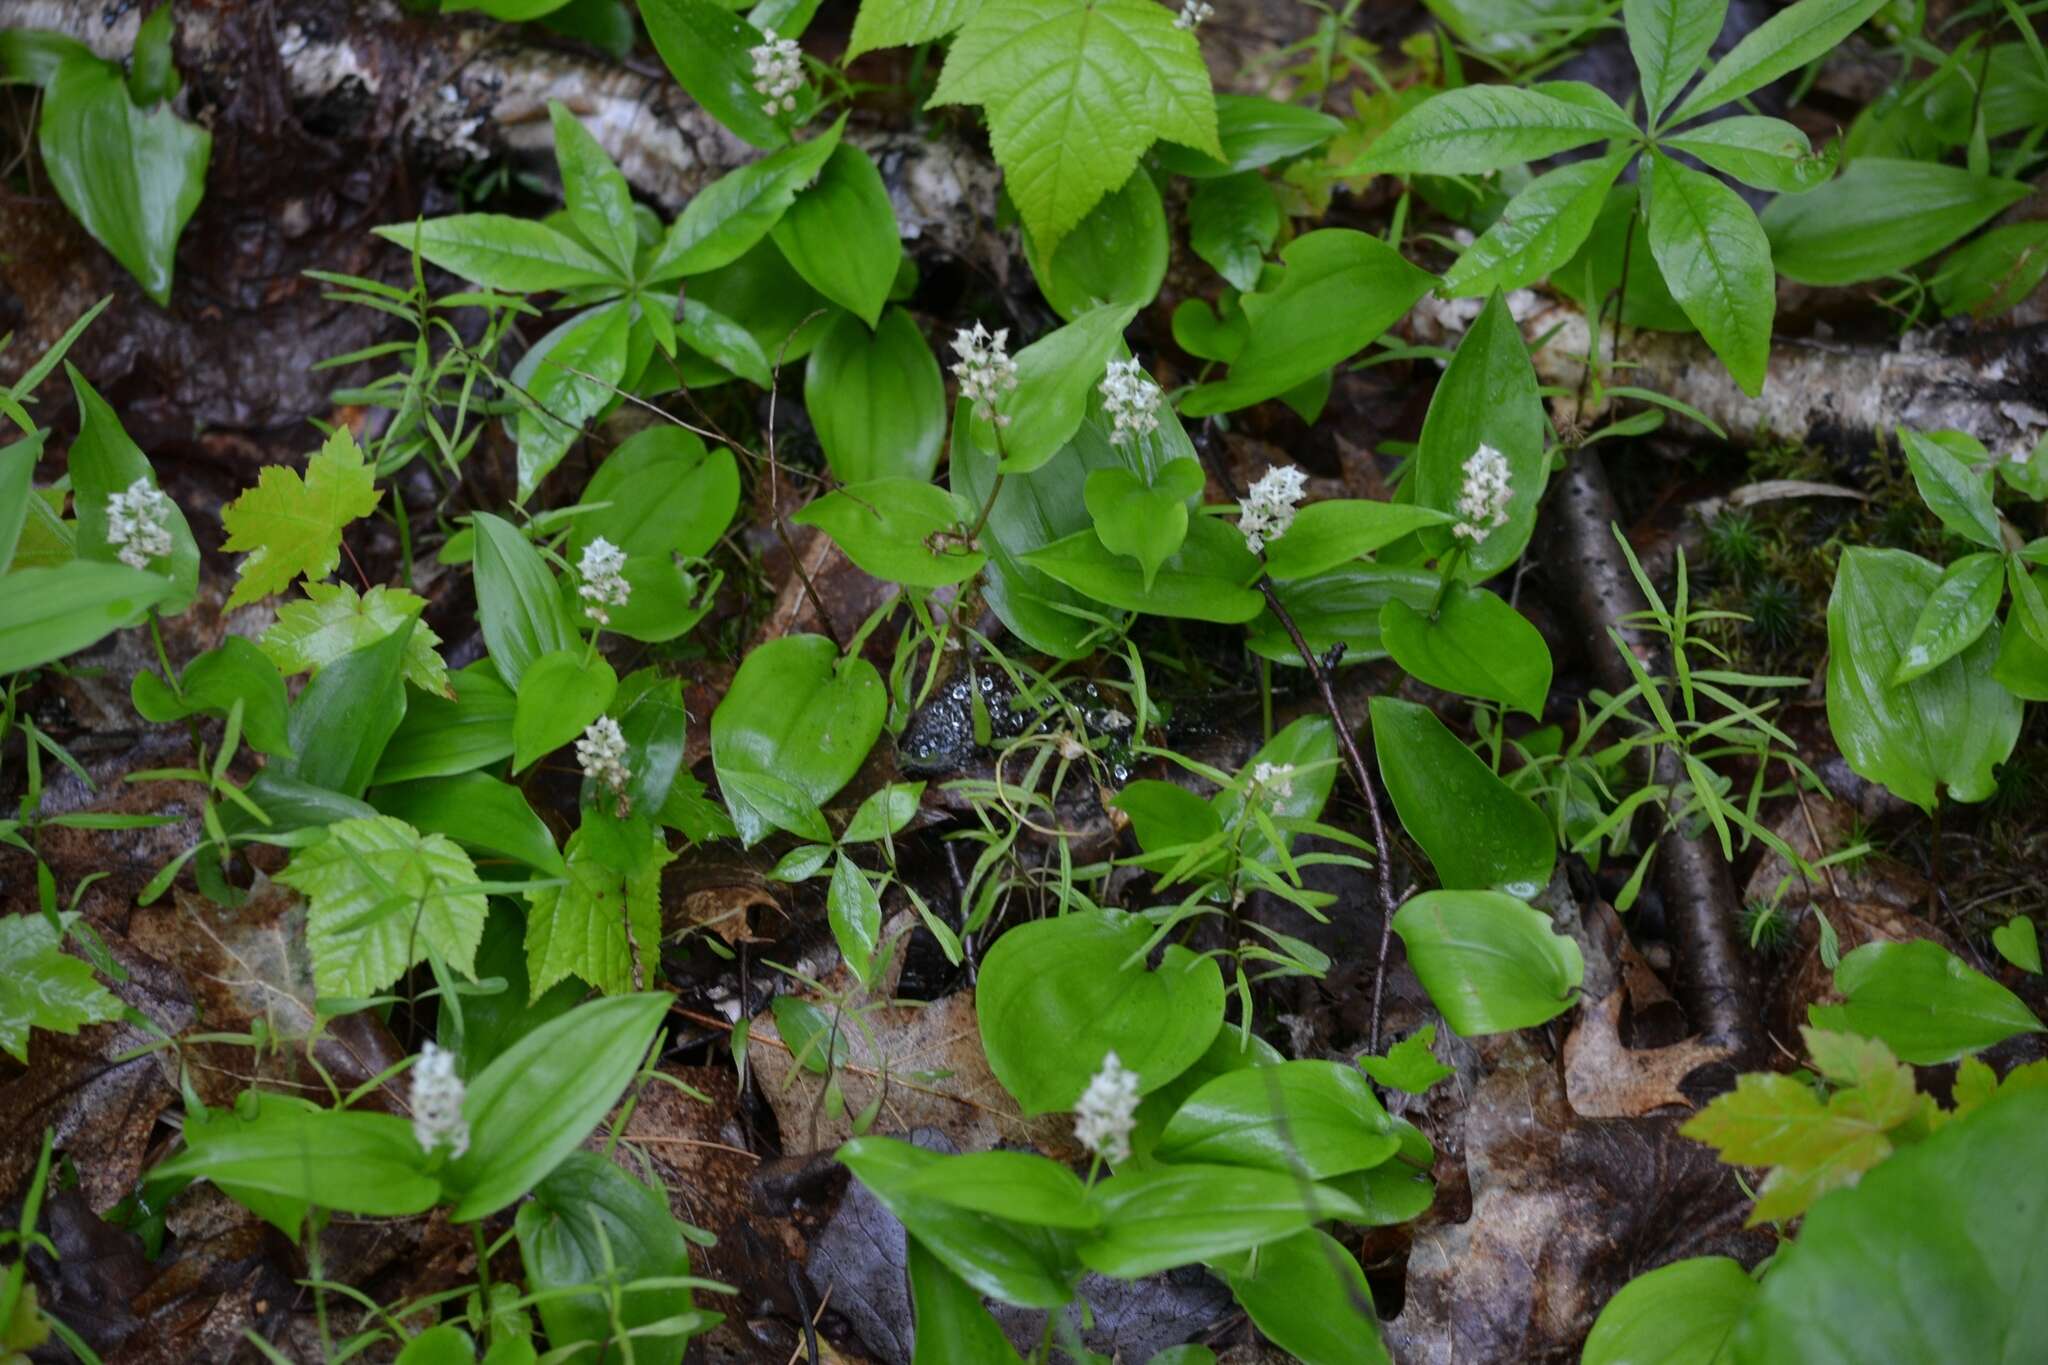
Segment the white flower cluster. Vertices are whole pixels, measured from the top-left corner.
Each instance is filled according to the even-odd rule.
[[[1506,456],[1483,442],[1463,466],[1464,480],[1456,508],[1461,519],[1453,528],[1454,536],[1477,543],[1508,522],[1507,509],[1514,497]]]
[[[1292,781],[1296,770],[1292,764],[1276,765],[1261,761],[1254,769],[1252,776],[1254,784],[1274,797],[1283,798],[1291,797],[1293,793]]]
[[[1193,30],[1214,15],[1214,6],[1204,0],[1184,0],[1182,7],[1174,22],[1176,29]]]
[[[578,568],[582,582],[578,592],[586,600],[585,614],[600,625],[609,624],[608,606],[625,606],[630,598],[631,586],[622,573],[626,558],[623,551],[603,537],[595,537],[583,551]]]
[[[616,794],[622,794],[631,777],[630,769],[624,761],[627,746],[617,721],[609,716],[601,716],[588,726],[576,743],[576,755],[585,776],[609,788]]]
[[[445,1144],[452,1158],[460,1158],[468,1149],[470,1138],[469,1127],[463,1115],[465,1085],[455,1072],[455,1055],[427,1041],[411,1071],[410,1101],[414,1136],[421,1148],[428,1153]]]
[[[1123,1067],[1114,1051],[1109,1051],[1076,1105],[1075,1137],[1088,1149],[1113,1164],[1123,1163],[1130,1157],[1129,1141],[1139,1101],[1139,1079],[1138,1074]]]
[[[1007,352],[1008,328],[1000,328],[991,334],[978,320],[971,329],[959,329],[952,344],[959,358],[953,369],[962,396],[973,402],[978,416],[999,426],[1008,424],[1008,418],[997,414],[994,406],[1018,384],[1016,365]]]
[[[1162,396],[1161,388],[1144,371],[1135,357],[1127,360],[1109,362],[1106,375],[1099,387],[1105,403],[1105,412],[1113,419],[1112,442],[1134,441],[1158,428],[1157,410]]]
[[[764,98],[764,111],[771,116],[794,112],[797,102],[794,94],[804,85],[800,48],[794,40],[778,37],[772,27],[763,30],[764,43],[749,48],[754,79],[753,89]]]
[[[169,498],[151,485],[147,477],[134,481],[126,491],[111,494],[107,502],[107,536],[110,544],[119,548],[118,559],[135,569],[146,569],[154,558],[170,554],[174,547],[168,523],[172,508]]]
[[[1294,466],[1269,467],[1240,502],[1239,527],[1253,553],[1259,553],[1266,544],[1284,534],[1292,524],[1297,506],[1305,494],[1306,476]]]

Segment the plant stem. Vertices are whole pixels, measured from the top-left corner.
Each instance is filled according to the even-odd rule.
[[[1348,770],[1365,801],[1376,850],[1375,880],[1382,920],[1374,967],[1368,1051],[1378,1053],[1385,977],[1396,905],[1391,879],[1390,846],[1378,797],[1369,770],[1341,710],[1330,679],[1276,593],[1272,580],[1262,572],[1257,585],[1274,617],[1280,622],[1311,676],[1334,726]],[[1241,497],[1220,460],[1215,457],[1213,422],[1205,422],[1195,443],[1202,458],[1229,498]]]

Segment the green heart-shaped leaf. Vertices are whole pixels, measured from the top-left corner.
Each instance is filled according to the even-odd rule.
[[[1139,475],[1123,467],[1092,471],[1084,486],[1084,499],[1102,545],[1112,552],[1137,558],[1143,572],[1143,589],[1150,593],[1159,565],[1178,550],[1188,534],[1188,501],[1202,490],[1204,478],[1199,462],[1185,457],[1168,462],[1160,471],[1156,481],[1148,486]]]
[[[615,670],[599,655],[587,660],[576,650],[560,650],[541,656],[528,667],[519,683],[513,725],[515,770],[522,770],[538,758],[569,742],[606,711],[617,689]]]

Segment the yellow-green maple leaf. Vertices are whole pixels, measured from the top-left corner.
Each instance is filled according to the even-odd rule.
[[[436,650],[440,638],[419,619],[426,601],[411,591],[375,586],[361,596],[346,584],[307,583],[305,599],[281,606],[276,623],[257,641],[260,649],[286,676],[317,669],[389,635],[409,619],[416,622],[406,644],[403,666],[406,679],[423,691],[454,699],[445,663]]]
[[[653,981],[658,966],[662,928],[660,904],[660,870],[674,858],[657,832],[646,833],[647,847],[635,856],[630,876],[607,864],[582,829],[566,845],[567,884],[528,891],[529,909],[525,941],[532,999],[536,1000],[552,985],[572,975],[609,994],[626,993]]]
[[[248,552],[227,605],[232,607],[285,590],[300,575],[317,581],[332,572],[339,560],[342,530],[352,521],[373,511],[378,501],[373,475],[350,431],[340,427],[309,460],[305,476],[286,466],[267,466],[260,472],[258,484],[222,509],[222,521],[229,533],[224,549]]]

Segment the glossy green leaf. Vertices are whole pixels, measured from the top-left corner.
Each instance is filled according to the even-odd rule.
[[[710,722],[712,755],[726,802],[744,843],[753,845],[769,833],[773,822],[748,784],[750,779],[775,779],[793,786],[815,806],[832,798],[858,770],[879,735],[886,708],[885,688],[872,665],[859,658],[842,659],[832,641],[818,635],[786,636],[756,648],[746,656]]]
[[[1308,504],[1299,510],[1288,530],[1264,549],[1266,573],[1279,583],[1309,578],[1369,554],[1423,528],[1448,524],[1456,518],[1449,512],[1415,504],[1353,499],[1331,499]]]
[[[108,501],[141,479],[158,488],[153,470],[112,409],[72,365],[65,365],[79,413],[79,432],[68,453],[67,466],[71,477],[76,528],[75,551],[81,559],[118,563],[118,549],[108,541]],[[172,499],[164,522],[174,545],[169,555],[150,561],[147,569],[170,579],[176,590],[159,604],[158,611],[166,617],[183,613],[196,599],[200,553],[182,509]]]
[[[1220,156],[1210,76],[1194,34],[1175,25],[1173,14],[1151,0],[985,0],[957,33],[930,104],[980,103],[1006,187],[1032,237],[1048,248],[1075,226],[1102,197],[1125,183],[1153,141],[1163,139]]]
[[[2044,971],[2038,932],[2032,919],[2022,915],[2016,915],[1994,930],[1991,937],[1995,950],[2008,962],[2029,973],[2039,975]]]
[[[1070,1300],[1080,1268],[1073,1260],[1070,1233],[1022,1225],[909,1192],[908,1184],[948,1158],[894,1139],[869,1136],[843,1144],[835,1155],[904,1225],[914,1246],[919,1244],[975,1291],[1026,1307],[1061,1308]]]
[[[514,747],[512,728],[515,704],[513,692],[502,683],[490,661],[486,660],[448,675],[455,701],[425,694],[410,697],[405,716],[381,755],[373,780],[381,785],[469,772],[510,756]]]
[[[1806,133],[1795,125],[1770,117],[1738,115],[1707,124],[1666,140],[1665,146],[1690,154],[1711,167],[1756,188],[1787,194],[1798,194],[1825,184],[1834,173],[1840,145],[1815,154]]]
[[[32,487],[34,469],[43,449],[40,435],[32,435],[0,448],[0,575],[4,575],[12,565],[29,512],[28,503],[37,495]]]
[[[1758,1285],[1739,1263],[1723,1256],[1682,1259],[1635,1277],[1605,1304],[1587,1340],[1581,1365],[1632,1365],[1653,1361],[1663,1365],[1718,1365],[1725,1360],[1729,1336],[1756,1296]]]
[[[603,537],[632,557],[674,553],[693,558],[707,555],[731,523],[741,493],[737,464],[730,449],[708,450],[696,434],[676,425],[658,424],[631,436],[608,456],[586,484],[579,503],[585,507],[607,504],[573,520],[567,557],[574,559],[597,537]]]
[[[1940,1065],[2022,1033],[2044,1032],[2042,1024],[2016,995],[1929,940],[1868,943],[1844,956],[1835,974],[1835,990],[1847,999],[1844,1005],[1810,1005],[1808,1013],[1814,1027],[1852,1032],[1883,1040],[1900,1059],[1915,1065]]]
[[[137,671],[131,686],[131,699],[142,718],[158,723],[169,723],[202,713],[225,717],[238,701],[242,706],[242,733],[250,745],[268,754],[283,756],[290,752],[287,731],[288,704],[284,683],[277,667],[244,637],[230,635],[219,646],[196,657],[184,668],[175,691],[151,670]]]
[[[875,952],[881,937],[882,911],[879,896],[873,881],[843,852],[835,859],[827,893],[828,920],[842,957],[864,986],[872,983]]]
[[[477,530],[475,572],[480,626],[494,664],[506,685],[516,689],[527,667],[541,655],[576,648],[581,643],[551,570],[521,532],[499,517],[481,511],[472,517]]]
[[[1849,547],[1842,554],[1828,608],[1827,713],[1833,738],[1853,770],[1926,810],[1932,810],[1941,788],[1960,801],[1984,801],[1996,787],[1993,769],[2010,755],[2019,735],[2022,704],[1990,675],[1998,645],[1987,635],[1924,675],[1900,686],[1892,682],[1911,643],[1913,625],[1942,576],[1938,567],[1908,552]]]
[[[0,599],[0,675],[22,671],[78,652],[115,630],[138,622],[144,612],[176,590],[169,579],[124,565],[79,560],[58,567],[18,569],[5,577]]]
[[[1168,1122],[1153,1152],[1160,1161],[1250,1167],[1320,1180],[1372,1167],[1392,1157],[1401,1145],[1391,1120],[1358,1070],[1336,1062],[1295,1059],[1273,1066],[1233,1070],[1206,1083],[1184,1102]]]
[[[771,238],[791,265],[817,291],[852,312],[872,327],[877,325],[902,253],[896,217],[879,171],[866,152],[842,141],[830,152],[814,184],[801,191],[771,229]]]
[[[1262,765],[1281,771],[1280,783],[1259,788],[1255,799],[1272,820],[1313,820],[1320,816],[1335,781],[1338,763],[1338,747],[1335,727],[1326,716],[1307,713],[1282,728],[1244,763],[1235,782],[1211,798],[1221,825],[1228,827],[1238,821],[1246,801],[1253,799],[1252,786]],[[1238,846],[1242,861],[1273,861],[1272,843],[1262,830],[1247,831]]]
[[[153,1168],[151,1179],[203,1178],[229,1189],[254,1191],[310,1206],[357,1214],[398,1217],[421,1212],[432,1206],[441,1192],[437,1180],[421,1171],[426,1159],[406,1120],[390,1114],[317,1108],[296,1097],[252,1091],[247,1118],[240,1110],[218,1109],[185,1116],[186,1150]]]
[[[628,1175],[604,1155],[574,1150],[534,1188],[532,1199],[520,1206],[515,1224],[522,1266],[550,1346],[559,1349],[595,1348],[601,1356],[620,1344],[619,1329],[630,1333],[673,1318],[698,1319],[697,1331],[710,1327],[717,1317],[694,1312],[690,1289],[670,1283],[648,1288],[624,1288],[637,1280],[668,1281],[691,1274],[688,1246],[664,1195]],[[633,1337],[631,1358],[642,1365],[678,1365],[694,1332],[688,1329]]]
[[[1555,932],[1548,916],[1513,897],[1494,891],[1442,891],[1423,892],[1398,909],[1392,926],[1403,942],[1410,964],[1448,1025],[1466,1038],[1528,1027],[1547,1022],[1571,1006],[1583,979],[1583,960],[1576,942]]]
[[[1424,1024],[1412,1034],[1390,1046],[1384,1056],[1366,1056],[1359,1058],[1359,1065],[1378,1084],[1412,1094],[1423,1094],[1438,1081],[1454,1074],[1454,1069],[1439,1062],[1432,1051],[1436,1030],[1434,1024]]]
[[[1780,1253],[1730,1343],[1732,1365],[1860,1365],[1871,1360],[2018,1361],[2027,1359],[2041,1339],[2048,1284],[2048,1195],[2030,1174],[2048,1160],[2048,1089],[2009,1091],[1868,1172],[1855,1187],[1830,1193],[1808,1214],[1797,1240]]]
[[[1829,53],[1883,6],[1884,0],[1798,0],[1754,28],[1706,74],[1665,123],[1675,125],[1745,95]]]
[[[2029,193],[2025,183],[1975,174],[1960,167],[1891,158],[1865,157],[1854,160],[1839,178],[1809,192],[1777,198],[1762,215],[1777,273],[1805,284],[1840,285],[1875,279],[1908,268],[1962,237]]]
[[[550,100],[548,105],[568,219],[582,238],[606,258],[619,278],[631,278],[639,242],[629,187],[615,164],[582,122],[559,101]]]
[[[432,952],[456,972],[473,977],[473,960],[486,916],[485,894],[473,888],[478,879],[472,860],[444,836],[421,833],[397,818],[379,816],[330,824],[325,840],[297,850],[275,879],[307,897],[306,939],[317,989],[324,996],[360,998],[384,989]]]
[[[1508,85],[1472,85],[1436,94],[1398,119],[1373,142],[1353,171],[1381,174],[1478,174],[1545,157],[1596,141],[1635,136],[1635,126],[1617,105],[1590,87],[1570,82],[1526,87]]]
[[[145,111],[132,101],[119,68],[89,55],[75,54],[60,61],[45,87],[37,138],[43,165],[58,195],[82,225],[130,272],[159,307],[169,303],[178,238],[202,198],[212,138],[207,129],[179,118],[165,102]]]
[[[1312,151],[1333,139],[1345,127],[1339,120],[1319,111],[1265,96],[1220,92],[1216,97],[1218,158],[1187,146],[1165,143],[1156,148],[1154,154],[1163,167],[1175,174],[1198,179],[1219,177],[1261,168]]]
[[[693,197],[669,229],[660,250],[645,272],[646,279],[657,281],[696,275],[733,263],[766,238],[802,188],[814,180],[838,144],[842,125],[836,124],[818,136],[797,143],[727,173]]]
[[[976,1291],[914,1237],[905,1246],[915,1320],[914,1354],[910,1365],[950,1365],[969,1360],[980,1365],[1020,1365],[1018,1356]],[[862,18],[875,5],[862,7]]]
[[[564,289],[611,282],[615,274],[605,262],[580,243],[540,221],[507,215],[478,213],[373,228],[375,234],[460,277],[487,288],[522,293]]]
[[[1532,801],[1510,788],[1426,707],[1382,695],[1371,700],[1371,715],[1377,765],[1403,827],[1427,854],[1442,886],[1454,889],[1500,889],[1525,899],[1537,895],[1548,882],[1555,862],[1556,841],[1549,819]]]
[[[938,361],[914,320],[904,309],[891,307],[873,332],[852,315],[840,315],[827,329],[810,355],[805,375],[804,402],[833,475],[848,485],[887,477],[928,481],[936,468],[945,433],[947,411],[944,384]]]
[[[523,770],[539,758],[573,741],[609,707],[617,686],[616,674],[604,657],[580,650],[550,652],[535,659],[524,672],[517,691],[513,729],[515,771]]]
[[[1424,530],[1423,544],[1441,554],[1462,545],[1459,576],[1480,582],[1514,563],[1530,540],[1547,473],[1545,441],[1549,428],[1526,343],[1502,295],[1496,291],[1467,332],[1433,394],[1421,434],[1415,470],[1415,503],[1457,516],[1468,466],[1484,445],[1506,458],[1511,493],[1503,525],[1484,525],[1478,538],[1460,538],[1447,529]]]
[[[372,789],[369,799],[379,812],[398,818],[424,834],[441,834],[483,856],[515,859],[550,877],[564,874],[564,862],[549,831],[518,788],[493,776],[473,771],[446,777],[425,778]]]
[[[1136,558],[1142,573],[1142,591],[1151,592],[1159,565],[1178,551],[1188,536],[1188,503],[1200,494],[1206,479],[1197,460],[1184,457],[1167,462],[1149,484],[1134,472],[1119,467],[1090,472],[1083,491],[1098,540],[1109,552]]]
[[[455,1196],[454,1222],[470,1222],[503,1209],[533,1188],[583,1142],[621,1097],[661,1025],[673,997],[662,993],[644,993],[594,1000],[529,1032],[469,1082],[464,1114],[470,1126],[471,1148],[444,1171],[444,1183]]]
[[[1304,1365],[1391,1365],[1367,1281],[1353,1254],[1325,1232],[1310,1229],[1262,1246],[1248,1256],[1235,1257],[1219,1266],[1236,1299],[1262,1334]]]
[[[1362,1212],[1354,1202],[1330,1186],[1308,1182],[1296,1174],[1234,1166],[1175,1164],[1130,1171],[1098,1183],[1090,1196],[1103,1215],[1103,1232],[1078,1248],[1082,1262],[1100,1273],[1133,1279],[1194,1261],[1219,1257],[1287,1238],[1324,1219]]]
[[[1245,172],[1198,182],[1188,204],[1188,230],[1191,249],[1234,287],[1242,291],[1256,289],[1266,257],[1277,237],[1282,217],[1279,202],[1263,178],[1256,173]]]
[[[1982,322],[2016,308],[2048,279],[2048,221],[2031,221],[1995,227],[1950,253],[1929,283],[1946,317],[1966,313]]]
[[[618,712],[622,737],[627,741],[631,774],[624,793],[626,810],[650,815],[664,807],[682,767],[689,720],[680,679],[662,676],[650,667],[630,675],[620,685],[613,709]]]
[[[785,130],[765,111],[763,97],[752,88],[752,63],[748,50],[764,41],[762,35],[742,17],[714,0],[639,0],[640,17],[665,65],[685,92],[730,131],[757,148],[777,147],[788,139]]]
[[[1550,686],[1552,667],[1547,645],[1535,627],[1494,593],[1461,583],[1451,583],[1434,620],[1399,596],[1391,597],[1381,610],[1381,643],[1399,666],[1418,680],[1450,692],[1501,702],[1539,719]]]
[[[793,523],[823,530],[859,568],[879,579],[929,589],[960,582],[977,573],[986,561],[985,552],[965,548],[964,533],[975,514],[954,495],[918,478],[889,477],[848,484],[811,502],[791,518]]]
[[[1970,464],[1971,459],[1988,464],[1983,448],[1972,439],[1957,433],[1924,434],[1902,426],[1897,429],[1898,438],[1923,501],[1952,533],[1990,550],[2001,551],[2004,547],[1993,502],[1993,487],[1988,469]]]
[[[1649,156],[1648,243],[1671,294],[1747,394],[1760,393],[1768,365],[1776,289],[1773,271],[1773,241],[1739,194],[1715,178],[1653,151]],[[1778,271],[1790,273],[1779,258]],[[1779,203],[1804,203],[1804,197]]]
[[[1026,258],[1041,291],[1061,317],[1071,320],[1094,308],[1107,305],[1141,308],[1153,300],[1165,275],[1169,252],[1167,219],[1158,188],[1144,169],[1134,171],[1121,188],[1104,198],[1047,254],[1028,234],[1025,239]]]
[[[1429,571],[1362,566],[1341,567],[1305,579],[1277,584],[1274,591],[1312,652],[1319,658],[1340,642],[1345,646],[1344,663],[1366,662],[1385,655],[1379,622],[1387,602],[1396,597],[1417,610],[1426,610],[1436,598],[1440,580]],[[1251,623],[1246,645],[1260,657],[1289,666],[1302,666],[1300,655],[1288,633],[1269,609]]]
[[[1016,926],[999,937],[981,967],[976,1000],[981,1037],[992,1070],[1028,1115],[1070,1108],[1112,1050],[1137,1077],[1141,1094],[1163,1087],[1204,1053],[1222,1023],[1223,981],[1216,962],[1170,943],[1158,970],[1148,969],[1141,954],[1152,932],[1147,921],[1113,910],[1074,913]]]
[[[1068,1168],[1035,1153],[995,1150],[949,1157],[931,1163],[901,1185],[903,1192],[1021,1223],[1039,1226],[1085,1230],[1099,1225],[1100,1212],[1090,1204],[1083,1183]]]
[[[1497,220],[1484,231],[1444,275],[1442,288],[1450,297],[1469,297],[1524,287],[1553,272],[1570,259],[1594,228],[1608,193],[1634,151],[1626,148],[1608,155],[1569,163],[1535,178],[1508,201]]]
[[[1251,332],[1225,380],[1199,386],[1182,401],[1181,412],[1192,417],[1233,411],[1282,394],[1361,350],[1401,317],[1436,281],[1377,238],[1349,229],[1319,229],[1297,238],[1281,252],[1284,268],[1277,286],[1269,291],[1244,295],[1241,301]],[[1346,307],[1330,307],[1331,299],[1347,299]]]
[[[525,502],[583,434],[584,428],[608,406],[626,377],[631,312],[626,302],[615,302],[572,317],[538,340],[521,359],[510,378],[524,396],[515,425],[518,448],[517,502]]]
[[[2005,567],[1998,555],[1987,552],[1963,556],[1945,569],[1920,611],[1890,682],[1895,686],[1913,681],[1968,648],[1990,628],[2003,593]]]
[[[1263,597],[1246,585],[1258,576],[1258,565],[1235,528],[1210,517],[1198,516],[1190,524],[1183,545],[1160,564],[1148,588],[1142,566],[1108,549],[1093,530],[1079,532],[1022,556],[1026,564],[1106,605],[1155,615],[1234,623],[1252,620],[1263,608]]]
[[[1134,310],[1128,307],[1107,306],[1090,311],[1016,352],[1017,388],[1000,402],[999,413],[1007,419],[998,442],[996,429],[977,414],[973,419],[973,436],[979,445],[1003,451],[1001,468],[1006,474],[1026,473],[1040,468],[1070,440],[1081,425]]]
[[[407,707],[403,668],[412,623],[407,621],[391,634],[324,667],[294,700],[286,726],[292,758],[271,764],[265,771],[351,798],[360,797],[380,761],[385,746],[403,718]]]
[[[1623,9],[1627,38],[1641,81],[1641,91],[1647,117],[1653,124],[1704,63],[1726,17],[1727,0],[1626,0]]]

